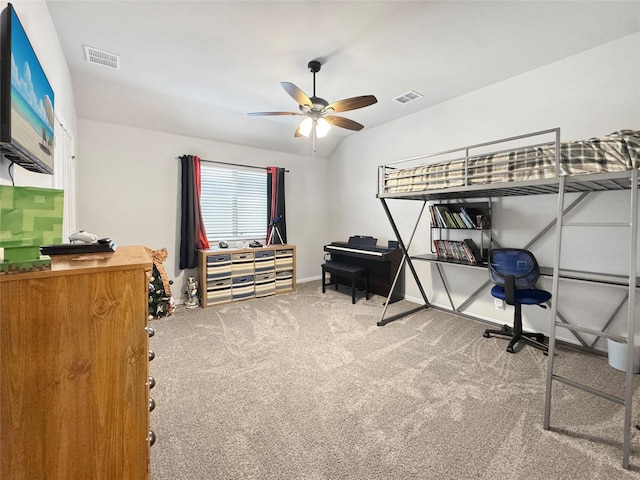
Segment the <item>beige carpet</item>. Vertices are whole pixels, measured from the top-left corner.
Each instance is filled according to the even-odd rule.
[[[426,310],[378,328],[383,299],[375,296],[366,302],[360,293],[354,306],[347,290],[322,292],[319,281],[300,285],[296,293],[246,301],[209,309],[179,309],[173,316],[152,322],[157,334],[149,341],[157,356],[149,367],[158,384],[151,392],[158,405],[151,415],[151,426],[159,438],[152,448],[152,480],[277,479],[385,479],[640,479],[640,459],[637,454],[640,431],[632,428],[632,470],[621,469],[623,408],[601,399],[555,383],[551,431],[542,430],[546,357],[528,346],[515,355],[505,352],[506,340],[483,337],[484,324],[436,310]],[[605,358],[560,348],[557,357],[558,373],[622,397],[625,374],[609,367]],[[407,301],[391,305],[390,313],[408,308]]]

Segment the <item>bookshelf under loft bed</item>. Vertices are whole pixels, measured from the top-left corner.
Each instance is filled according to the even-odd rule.
[[[552,291],[544,421],[544,429],[550,429],[552,387],[556,381],[611,401],[625,407],[622,467],[629,468],[631,410],[633,391],[633,356],[635,332],[635,294],[640,282],[636,268],[638,201],[638,168],[640,164],[640,131],[622,130],[600,138],[562,142],[560,128],[555,128],[396,161],[378,167],[378,182],[377,193],[403,254],[402,264],[407,264],[424,303],[405,312],[386,317],[387,302],[380,317],[379,326],[429,307],[430,303],[414,266],[414,261],[428,261],[435,265],[447,289],[441,267],[454,262],[469,268],[486,268],[486,264],[446,258],[436,252],[411,255],[409,249],[427,204],[430,217],[434,213],[433,207],[444,202],[449,208],[474,202],[487,202],[486,216],[491,210],[491,199],[500,197],[557,194],[556,218],[542,229],[528,244],[517,246],[527,249],[548,232],[555,230],[555,245],[553,266],[542,270],[552,279]],[[566,215],[592,193],[606,191],[629,192],[629,222],[611,224],[611,228],[623,226],[628,229],[629,247],[627,252],[619,252],[628,259],[628,275],[618,275],[570,270],[561,267],[562,231],[573,226],[565,220]],[[568,330],[584,346],[589,347],[580,334],[593,335],[622,343],[628,339],[624,398],[616,397],[556,374],[553,367],[557,328]],[[625,288],[627,292],[617,311],[627,304],[627,336],[615,335],[606,331],[614,316],[606,322],[601,331],[569,323],[558,309],[559,279],[606,284]],[[388,207],[388,200],[410,200],[423,202],[410,238],[405,242]],[[456,308],[447,290],[452,310],[459,312],[487,287],[489,280]],[[577,193],[576,198],[567,205],[564,198],[567,193]],[[489,226],[489,246],[499,246],[493,237]]]

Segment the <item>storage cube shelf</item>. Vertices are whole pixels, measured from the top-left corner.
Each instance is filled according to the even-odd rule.
[[[231,302],[268,296],[293,291],[296,285],[295,276],[295,246],[287,245],[274,245],[266,247],[245,249],[213,250],[199,250],[199,291],[201,306],[205,308]]]

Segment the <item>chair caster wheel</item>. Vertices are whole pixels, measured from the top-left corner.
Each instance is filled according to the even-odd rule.
[[[506,351],[509,353],[515,353],[514,350],[515,349],[511,346],[507,346]]]
[[[491,336],[488,332],[484,332],[483,335],[483,337],[487,338],[491,338]]]
[[[509,326],[507,325],[503,325],[501,329],[505,333],[509,331]]]

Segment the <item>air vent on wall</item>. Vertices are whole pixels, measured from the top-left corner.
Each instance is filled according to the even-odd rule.
[[[118,70],[120,57],[118,55],[85,45],[84,47],[86,60],[90,63],[107,67],[112,68]]]
[[[408,92],[395,98],[394,100],[398,102],[398,103],[405,104],[415,100],[419,98],[423,97],[423,95],[413,90],[412,90]]]

